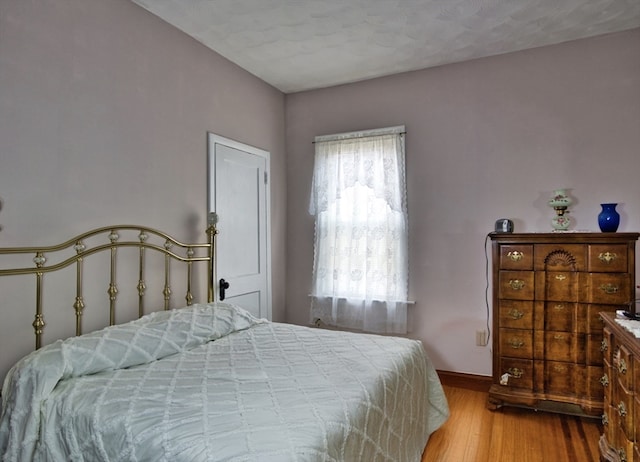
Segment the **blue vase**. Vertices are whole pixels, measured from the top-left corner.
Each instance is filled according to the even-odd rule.
[[[606,204],[601,204],[602,210],[598,216],[598,223],[600,228],[602,232],[616,232],[618,228],[620,219],[620,215],[616,210],[617,203],[604,203]]]

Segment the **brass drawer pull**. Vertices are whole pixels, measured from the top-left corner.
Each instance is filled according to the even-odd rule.
[[[507,371],[510,376],[517,379],[521,378],[523,374],[523,372],[521,369],[517,368],[509,368]]]
[[[600,253],[598,257],[602,262],[608,264],[615,260],[617,258],[617,254],[613,252],[603,252],[605,253]]]
[[[518,349],[523,347],[525,343],[520,339],[518,338],[513,338],[509,340],[508,343],[513,349]]]
[[[607,387],[609,384],[609,380],[607,374],[605,374],[601,377],[600,382],[603,387]]]
[[[601,343],[600,349],[602,353],[608,350],[608,344],[607,339],[603,339]]]
[[[625,402],[620,402],[617,407],[619,415],[624,418],[627,414],[626,405],[623,403]]]
[[[509,281],[509,286],[514,290],[520,290],[524,288],[525,284],[525,282],[521,280],[515,279],[513,279]]]
[[[553,338],[555,339],[553,340],[565,340],[565,336],[561,334],[555,334]]]
[[[617,286],[613,284],[609,283],[607,284],[601,284],[600,289],[606,294],[616,294],[619,290],[618,286]]]
[[[555,365],[554,366],[554,370],[559,373],[563,373],[567,371],[567,368],[564,366],[562,366],[557,364]]]
[[[618,369],[621,374],[626,374],[627,370],[627,367],[626,362],[624,359],[620,358],[618,364]]]
[[[567,277],[567,276],[563,274],[559,274],[555,276],[555,279],[561,281],[565,280]]]
[[[566,307],[564,304],[560,303],[555,305],[554,308],[557,311],[561,311],[567,308]]]
[[[523,256],[524,256],[523,252],[517,251],[510,251],[509,253],[508,251],[507,257],[511,259],[512,261],[516,262],[522,260]]]
[[[509,317],[515,320],[517,320],[521,319],[524,315],[524,313],[523,312],[516,309],[511,309],[508,314],[509,314]]]

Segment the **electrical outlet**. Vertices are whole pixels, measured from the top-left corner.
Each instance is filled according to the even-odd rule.
[[[483,329],[484,330],[477,330],[476,333],[476,345],[479,346],[486,346],[487,344],[487,331]]]

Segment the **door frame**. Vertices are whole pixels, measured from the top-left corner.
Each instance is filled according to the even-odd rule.
[[[265,221],[266,263],[265,267],[267,292],[266,297],[266,309],[267,319],[271,320],[272,316],[271,253],[271,212],[270,161],[270,152],[208,131],[207,136],[207,213],[217,212],[214,210],[215,198],[215,186],[212,180],[215,180],[215,163],[212,158],[215,153],[215,144],[219,144],[255,155],[265,159]],[[219,290],[217,281],[214,281],[214,297],[215,301],[219,301]],[[213,262],[214,274],[219,274],[216,255]]]

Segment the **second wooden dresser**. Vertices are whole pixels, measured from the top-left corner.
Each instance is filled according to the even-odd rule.
[[[602,417],[603,433],[599,443],[601,459],[612,462],[640,462],[640,406],[638,388],[640,384],[640,340],[615,320],[619,318],[611,313],[603,313],[604,329],[604,337],[602,345],[605,372],[601,380],[604,392],[604,411]]]
[[[582,412],[599,417],[603,410],[603,389],[599,379],[604,375],[601,347],[603,326],[599,313],[624,309],[635,297],[635,244],[639,233],[567,233],[529,233],[507,234],[492,233],[493,283],[493,383],[489,391],[488,406],[492,410],[506,404],[523,405],[562,412]]]

